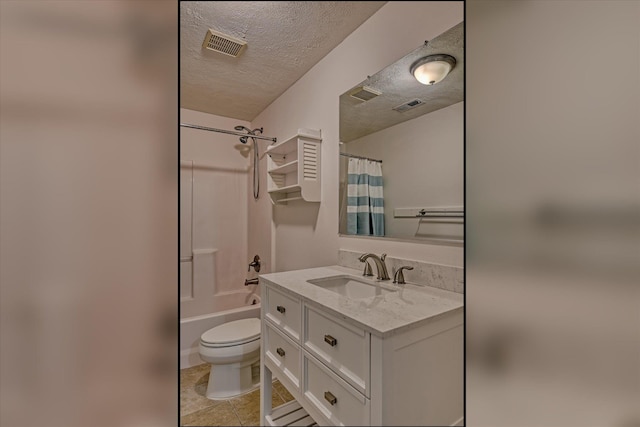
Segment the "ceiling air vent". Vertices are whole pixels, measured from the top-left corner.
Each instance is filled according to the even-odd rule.
[[[419,99],[415,99],[413,100],[405,103],[395,107],[392,109],[400,112],[404,112],[414,108],[424,103],[425,102]]]
[[[242,53],[245,48],[247,43],[244,41],[216,31],[209,29],[203,43],[203,47],[213,51],[234,57],[238,57]]]
[[[361,101],[367,101],[372,99],[382,94],[378,91],[370,87],[366,86],[362,86],[356,88],[349,93],[350,96]]]

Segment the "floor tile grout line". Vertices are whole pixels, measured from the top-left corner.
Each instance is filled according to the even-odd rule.
[[[201,395],[196,392],[197,395],[205,398],[207,400],[202,402],[203,406],[186,413],[183,413],[183,406],[181,401],[180,410],[180,417],[184,416],[197,412],[201,410],[207,409],[217,405],[219,401],[214,400],[206,398],[206,396]],[[183,390],[180,390],[180,394],[182,394]],[[195,384],[193,388],[195,392]]]
[[[272,392],[275,391],[276,395],[284,402],[285,400],[282,395],[281,395],[277,389],[278,388],[273,387],[273,382],[272,384]]]
[[[233,412],[236,417],[237,421],[238,421],[238,425],[242,426],[243,425],[241,420],[239,416],[236,411],[235,407],[234,406],[231,402],[231,399],[227,400],[227,401]]]
[[[209,404],[208,405],[198,409],[192,411],[187,413],[182,413],[182,409],[181,407],[180,416],[182,417],[204,410],[209,409],[216,406],[214,401],[213,403]]]
[[[249,398],[249,395],[253,393],[257,390],[258,390],[257,396],[258,394],[258,401],[260,398],[261,390],[259,386],[257,389],[245,394],[246,397]],[[235,412],[236,410],[236,409],[235,405],[231,402],[235,399],[233,398],[228,400]],[[236,412],[238,419],[241,425],[243,426],[245,425],[243,421],[240,417],[237,412]]]
[[[218,406],[222,406],[224,403],[220,404],[222,405],[209,405],[205,407],[199,409],[188,413],[186,414],[180,414],[180,418],[183,418],[189,415],[195,414],[196,413],[214,408]]]
[[[203,364],[193,366],[180,370],[180,389],[179,394],[182,395],[184,387],[194,391],[199,381],[202,377],[189,378],[197,372],[202,371],[206,371],[206,363],[201,363]],[[214,407],[218,401],[209,399],[207,399],[201,402],[204,406],[198,406],[189,412],[183,413],[183,409],[182,402],[180,402],[180,417],[182,417],[193,414],[200,411]],[[201,395],[196,392],[198,395],[206,398],[206,396]],[[204,374],[206,377],[206,372],[199,372]],[[187,379],[188,377],[190,381],[183,381]]]

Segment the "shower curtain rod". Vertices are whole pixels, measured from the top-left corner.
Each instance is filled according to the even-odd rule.
[[[382,163],[382,160],[378,160],[366,157],[360,156],[355,155],[346,153],[340,153],[341,156],[356,158],[368,160],[370,161]]]
[[[182,127],[192,128],[196,129],[216,132],[234,135],[239,136],[248,136],[253,138],[265,140],[269,140],[273,142],[277,142],[277,138],[274,138],[257,135],[252,135],[247,133],[243,133],[239,132],[213,128],[190,124],[180,123],[181,128]]]

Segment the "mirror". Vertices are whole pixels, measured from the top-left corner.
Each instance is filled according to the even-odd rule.
[[[420,241],[436,241],[449,244],[463,244],[464,234],[464,23],[461,22],[352,88],[340,96],[340,179],[339,188],[340,206],[339,219],[341,236],[367,236]],[[412,66],[425,57],[440,54],[449,55],[455,59],[455,65],[444,79],[432,85],[421,84],[411,73]]]

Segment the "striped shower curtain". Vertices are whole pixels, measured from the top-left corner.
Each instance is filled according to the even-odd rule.
[[[357,158],[350,158],[348,162],[347,212],[347,234],[361,235],[384,236],[384,210],[383,189],[382,168],[381,163]]]

